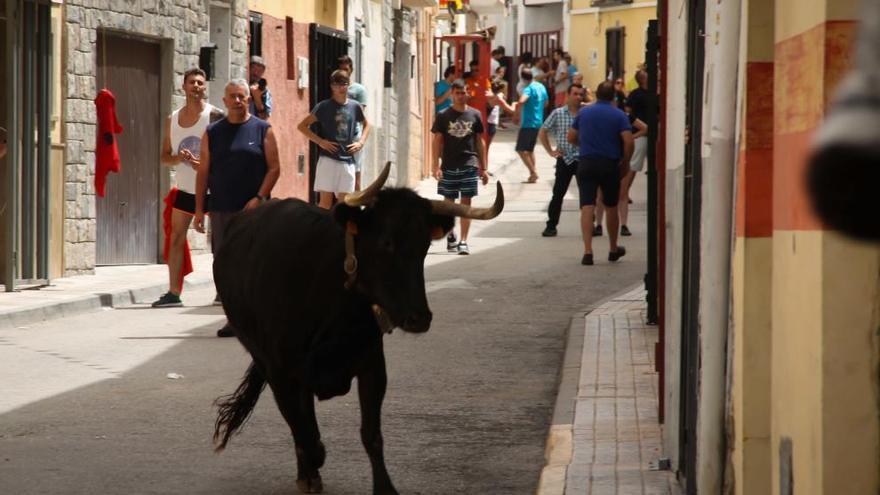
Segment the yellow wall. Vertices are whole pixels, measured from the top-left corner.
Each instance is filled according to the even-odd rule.
[[[636,66],[645,60],[645,52],[646,34],[649,20],[656,18],[656,6],[608,11],[595,14],[572,14],[571,19],[567,46],[579,71],[584,74],[584,81],[587,86],[594,88],[606,77],[605,69],[606,29],[625,26],[625,48],[624,63],[625,77],[627,81],[634,77]],[[598,62],[593,68],[590,64],[590,54],[592,49],[598,50]],[[580,8],[573,4],[572,9]]]
[[[315,23],[342,30],[345,24],[344,13],[344,0],[248,0],[248,6],[249,10],[266,14],[279,19],[290,17],[296,22],[303,23]]]

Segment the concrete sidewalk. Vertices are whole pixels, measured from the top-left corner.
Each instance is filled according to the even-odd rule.
[[[138,303],[150,303],[168,290],[168,272],[165,264],[96,267],[95,275],[84,275],[55,279],[47,287],[0,294],[0,330],[23,327],[44,321],[94,311],[106,307],[118,307]],[[188,290],[207,287],[213,285],[211,254],[193,256],[194,271],[185,278],[183,298]]]
[[[655,370],[654,345],[659,337],[657,327],[645,325],[646,302],[644,289],[638,288],[616,297],[583,316],[574,317],[570,330],[560,388],[546,451],[547,464],[542,472],[538,495],[558,495],[567,494],[678,495],[680,491],[672,473],[656,470],[657,462],[662,456],[662,426],[658,421],[658,374]]]

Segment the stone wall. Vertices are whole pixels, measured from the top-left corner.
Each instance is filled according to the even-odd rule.
[[[187,68],[198,65],[198,49],[209,41],[209,3],[201,0],[69,0],[65,3],[64,56],[65,88],[63,103],[66,147],[64,182],[64,271],[66,275],[92,272],[95,264],[96,242],[96,208],[94,188],[95,144],[95,116],[93,100],[96,93],[97,41],[101,29],[164,42],[162,57],[173,56],[173,74],[162,74],[163,84],[170,84],[173,91],[170,101],[161,110],[161,115],[168,115],[174,109],[183,105],[185,98],[180,88],[183,73]],[[247,51],[247,0],[231,0],[232,28],[230,71],[231,77],[244,77],[246,73]],[[202,249],[206,246],[203,237],[194,236],[195,249]],[[165,46],[173,46],[173,53],[164,54]],[[169,184],[167,175],[159,182]],[[170,174],[167,168],[162,173]]]

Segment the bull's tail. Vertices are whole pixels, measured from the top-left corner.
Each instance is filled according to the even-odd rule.
[[[215,425],[215,430],[213,439],[215,444],[215,451],[220,452],[225,448],[230,438],[248,419],[253,410],[266,383],[266,379],[261,370],[257,367],[256,363],[252,362],[237,390],[232,394],[220,397],[215,402],[219,410]]]

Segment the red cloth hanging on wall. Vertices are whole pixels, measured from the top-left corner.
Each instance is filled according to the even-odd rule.
[[[119,173],[121,165],[117,141],[114,135],[122,133],[123,129],[118,122],[115,110],[115,97],[108,89],[101,89],[95,99],[97,117],[95,183],[95,189],[98,196],[102,198],[105,194],[106,175],[110,172]]]

